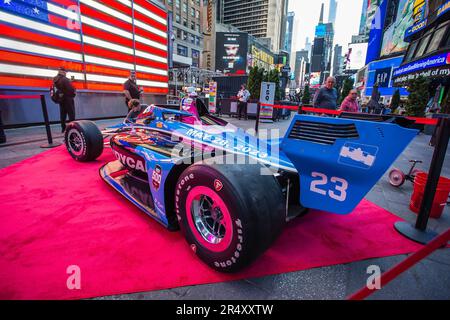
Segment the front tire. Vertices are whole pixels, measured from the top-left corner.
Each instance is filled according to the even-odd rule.
[[[261,175],[262,165],[212,165],[196,164],[186,169],[178,179],[175,192],[175,208],[181,229],[191,249],[197,254],[200,259],[211,267],[221,272],[236,272],[247,266],[269,247],[281,232],[285,223],[285,201],[278,183],[273,175]]]
[[[93,161],[101,155],[103,151],[103,138],[102,134],[94,122],[86,120],[81,120],[79,121],[73,121],[68,124],[65,131],[65,145],[70,155],[77,161],[84,162]]]

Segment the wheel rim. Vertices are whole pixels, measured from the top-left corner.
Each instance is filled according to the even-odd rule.
[[[67,142],[70,149],[74,155],[78,156],[82,154],[84,147],[84,141],[79,131],[74,129],[71,129],[68,133],[67,138]]]
[[[403,179],[404,175],[400,172],[398,171],[392,171],[389,176],[391,184],[396,185],[398,185],[402,183],[404,178]]]
[[[228,209],[221,197],[215,191],[206,187],[200,186],[194,188],[189,192],[186,203],[186,213],[189,226],[197,241],[203,246],[212,251],[217,252],[223,251],[229,247],[233,234],[232,220]]]

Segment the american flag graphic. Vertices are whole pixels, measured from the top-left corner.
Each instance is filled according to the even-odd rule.
[[[74,86],[78,89],[109,91],[122,91],[130,70],[137,70],[137,84],[142,87],[146,93],[161,94],[168,94],[168,61],[167,12],[146,0],[108,0],[104,1],[84,0],[0,0],[0,87],[33,87],[48,88],[59,67],[64,66],[68,71],[68,77],[74,77]]]

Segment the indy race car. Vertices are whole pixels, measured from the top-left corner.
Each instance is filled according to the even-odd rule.
[[[344,114],[340,119],[297,114],[293,118],[285,137],[261,139],[209,113],[201,99],[189,97],[184,99],[176,110],[154,105],[144,106],[137,116],[127,118],[121,123],[101,131],[93,122],[84,120],[71,122],[65,132],[65,141],[68,152],[77,162],[93,161],[101,155],[105,145],[109,146],[117,160],[107,163],[100,168],[101,178],[141,210],[170,230],[181,230],[190,248],[204,263],[221,272],[236,272],[247,266],[269,247],[280,234],[288,221],[311,208],[338,214],[347,214],[351,212],[417,134],[417,130],[409,129],[405,119],[383,116],[368,119],[354,114]]]

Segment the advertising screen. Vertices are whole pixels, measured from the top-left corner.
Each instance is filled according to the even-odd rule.
[[[351,49],[351,53],[349,57],[349,69],[354,70],[358,70],[365,66],[366,57],[367,53],[368,45],[367,43],[358,43],[354,44],[350,44],[349,47]]]
[[[395,22],[385,30],[382,43],[380,56],[386,56],[404,53],[409,45],[404,40],[405,33],[408,28],[413,24],[413,13],[414,1],[406,0],[400,0],[396,16]]]
[[[321,74],[320,72],[312,72],[310,75],[310,87],[313,88],[319,88],[321,84],[320,82]]]
[[[228,74],[245,74],[247,67],[248,38],[247,33],[232,33],[216,32],[216,69]]]
[[[104,1],[100,2],[84,0],[62,0],[44,1],[27,0],[23,1],[0,1],[0,87],[31,88],[49,88],[59,67],[64,66],[68,71],[67,76],[73,79],[74,86],[78,89],[101,91],[122,91],[124,83],[133,69],[137,71],[137,84],[143,88],[146,93],[168,94],[168,35],[167,12],[159,7],[145,0]]]

